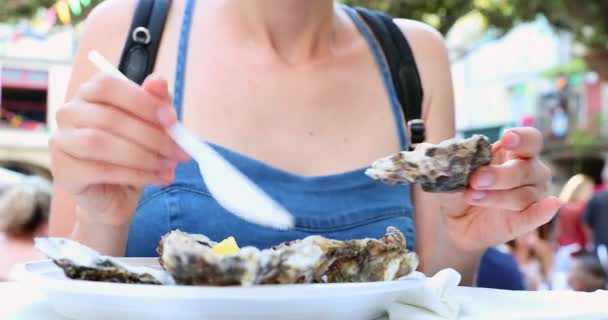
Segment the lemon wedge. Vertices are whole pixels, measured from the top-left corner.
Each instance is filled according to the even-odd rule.
[[[225,239],[213,247],[212,250],[215,253],[219,255],[226,255],[235,254],[239,252],[239,250],[240,250],[234,237],[230,237]]]

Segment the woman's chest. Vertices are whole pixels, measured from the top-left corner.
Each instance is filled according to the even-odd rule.
[[[182,69],[184,73],[173,88],[182,95],[180,113],[185,124],[200,137],[288,171],[303,175],[320,175],[346,171],[368,165],[374,159],[398,151],[399,143],[395,119],[400,117],[392,108],[385,82],[376,63],[366,47],[361,48],[362,52],[350,55],[317,65],[300,67],[274,64],[262,59],[248,58],[246,52],[236,54],[228,48],[220,46],[210,47],[191,43],[188,53],[189,58],[177,66],[161,55],[158,68],[162,74],[174,74],[174,69]],[[311,163],[310,158],[322,159],[316,163]]]
[[[242,136],[258,132],[263,136],[281,135],[289,131],[290,136],[304,138],[308,140],[327,140],[335,143],[349,137],[357,137],[363,131],[369,133],[373,127],[375,132],[382,133],[377,129],[393,123],[388,96],[381,81],[373,68],[369,72],[335,69],[292,70],[258,66],[208,65],[202,65],[191,64],[184,86],[184,97],[182,109],[183,120],[203,136],[221,140],[230,132]],[[221,133],[221,137],[215,133]]]

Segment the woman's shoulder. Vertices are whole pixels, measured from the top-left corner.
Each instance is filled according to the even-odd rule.
[[[434,65],[439,63],[444,68],[449,67],[448,50],[444,38],[441,33],[429,25],[418,21],[407,19],[398,18],[393,20],[400,29],[408,41],[412,49],[416,61],[423,74],[425,71],[425,65],[428,65],[431,60]]]
[[[430,26],[418,21],[397,18],[393,20],[406,37],[412,50],[420,76],[424,92],[423,105],[423,116],[427,123],[429,141],[440,141],[452,137],[454,133],[454,106],[451,74],[448,50],[442,34]]]
[[[126,26],[128,28],[138,0],[107,0],[102,2],[93,9],[85,21],[85,25],[87,29],[100,28],[106,32],[110,32],[115,29]]]
[[[71,78],[66,97],[68,101],[75,93],[77,88],[95,74],[97,70],[88,62],[88,55],[91,50],[95,50],[111,61],[117,64],[120,58],[127,34],[130,27],[137,0],[107,0],[102,2],[94,8],[85,20],[79,40],[79,46],[76,54],[74,58]]]
[[[422,22],[409,19],[397,18],[393,20],[398,27],[399,27],[408,40],[414,47],[421,46],[426,49],[431,48],[437,49],[439,48],[447,50],[446,47],[443,35],[441,33],[431,26]]]
[[[81,46],[90,46],[105,52],[110,51],[115,51],[120,48],[123,44],[131,23],[137,0],[107,0],[102,2],[94,8],[85,21],[84,28],[81,39]]]

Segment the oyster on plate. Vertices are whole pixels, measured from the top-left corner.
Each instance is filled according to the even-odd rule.
[[[197,241],[202,236],[189,234],[179,231],[173,231],[162,237],[158,250],[161,266],[171,274],[177,284],[192,285],[216,285],[220,286],[241,285],[350,282],[386,281],[398,279],[417,269],[418,260],[416,254],[407,250],[405,238],[397,228],[389,227],[382,239],[363,239],[347,241],[337,241],[318,236],[311,236],[304,239],[289,242],[261,251],[252,247],[245,247],[235,254],[222,256],[214,253],[208,241]]]
[[[366,171],[366,175],[372,178],[388,184],[398,184],[413,183],[420,184],[423,190],[427,192],[457,192],[464,191],[468,186],[470,174],[479,167],[487,165],[492,161],[492,147],[487,137],[480,135],[475,135],[467,139],[452,139],[444,141],[436,145],[427,143],[419,144],[414,151],[404,151],[376,161]]]
[[[92,249],[77,242],[68,239],[60,238],[35,238],[35,247],[42,253],[51,259],[56,265],[62,269],[67,277],[72,279],[96,281],[144,284],[173,284],[174,282],[168,273],[162,270],[157,270],[145,267],[132,267],[118,261],[110,257],[104,256]]]

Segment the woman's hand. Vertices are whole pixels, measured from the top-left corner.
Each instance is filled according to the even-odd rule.
[[[162,185],[171,183],[174,178],[174,171],[178,162],[187,160],[188,156],[176,145],[163,129],[175,121],[175,117],[168,94],[159,96],[148,92],[149,87],[167,87],[166,81],[150,76],[141,87],[132,82],[108,76],[102,75],[82,85],[73,99],[57,111],[58,131],[51,137],[50,144],[52,163],[51,167],[55,183],[72,195],[78,207],[79,220],[85,219],[88,223],[112,226],[124,226],[129,224],[144,186],[150,184]]]
[[[551,170],[539,160],[539,154],[543,146],[541,133],[533,128],[515,128],[505,132],[500,141],[493,145],[494,158],[491,164],[474,172],[470,181],[470,188],[462,195],[443,195],[442,203],[451,204],[442,206],[443,215],[447,240],[464,252],[479,252],[490,246],[500,244],[531,231],[550,220],[562,204],[557,198],[545,196],[545,187],[551,176]],[[462,197],[460,201],[455,197]]]

